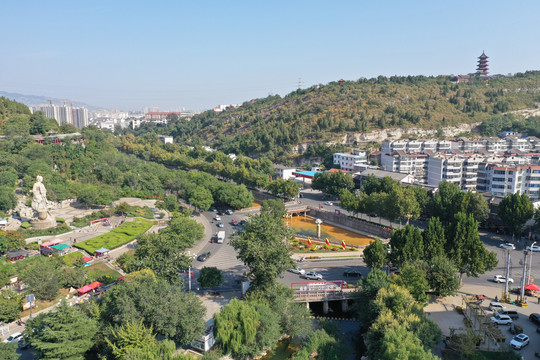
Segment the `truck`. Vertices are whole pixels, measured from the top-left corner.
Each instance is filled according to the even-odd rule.
[[[225,236],[225,231],[218,231],[216,235],[216,242],[220,244],[222,244],[224,242]]]

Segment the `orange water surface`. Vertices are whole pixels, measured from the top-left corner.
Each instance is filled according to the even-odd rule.
[[[331,241],[339,243],[343,240],[348,244],[360,246],[368,245],[374,239],[333,225],[328,224],[323,221],[321,225],[321,239],[328,237]],[[292,218],[284,219],[284,222],[297,234],[306,236],[310,236],[314,238],[317,236],[317,228],[314,219],[303,216],[293,216]]]

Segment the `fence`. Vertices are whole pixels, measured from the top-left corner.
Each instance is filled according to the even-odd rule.
[[[330,212],[311,207],[310,208],[309,215],[313,217],[322,219],[335,224],[341,225],[357,230],[366,234],[373,235],[385,239],[389,238],[392,232],[392,229],[376,224],[358,219],[353,218],[343,214],[337,214]]]

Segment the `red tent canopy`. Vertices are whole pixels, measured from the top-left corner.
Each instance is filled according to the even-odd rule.
[[[79,289],[78,290],[79,295],[81,295],[89,292],[102,285],[103,285],[102,283],[95,281],[97,282],[91,283],[93,284],[86,285]]]
[[[540,289],[540,287],[537,285],[531,283],[531,284],[526,285],[525,288],[525,289],[535,291],[539,291]]]
[[[85,256],[84,255],[83,260],[86,262],[88,262],[93,260],[93,258]]]

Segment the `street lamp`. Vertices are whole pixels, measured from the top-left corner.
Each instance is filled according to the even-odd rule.
[[[536,242],[537,241],[533,242],[530,248],[530,262],[528,276],[527,280],[527,284],[530,284],[531,273],[532,263],[533,248],[536,243]]]

